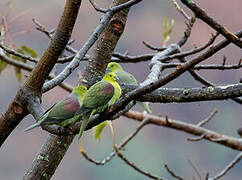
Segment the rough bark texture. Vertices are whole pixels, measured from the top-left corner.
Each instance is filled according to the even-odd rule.
[[[34,92],[41,93],[41,89],[45,80],[48,76],[51,70],[54,66],[58,58],[61,54],[68,42],[72,33],[73,28],[78,14],[79,8],[81,4],[81,0],[67,0],[66,2],[64,11],[57,28],[56,32],[47,49],[39,62],[33,71],[31,78],[25,82],[24,87],[28,87]],[[53,175],[55,171],[66,151],[66,150],[74,138],[71,136],[60,137],[56,136],[50,135],[47,139],[40,152],[34,161],[31,167],[24,176],[23,179],[27,180],[34,179],[49,179]]]
[[[4,144],[3,143],[13,130],[26,115],[29,114],[28,110],[26,109],[27,105],[29,99],[36,96],[41,97],[41,89],[50,72],[54,66],[58,58],[68,42],[72,32],[81,2],[81,0],[68,0],[66,3],[65,9],[62,17],[58,26],[55,34],[48,47],[39,62],[34,69],[31,76],[27,79],[21,88],[20,88],[15,97],[8,107],[6,111],[0,118],[0,145]]]
[[[104,74],[106,66],[121,35],[123,31],[128,13],[128,9],[123,11],[116,13],[110,22],[110,23],[99,38],[95,47],[94,48],[94,52],[92,56],[89,61],[88,65],[83,75],[83,79],[81,84],[90,85],[92,84]],[[32,166],[24,176],[24,180],[37,179],[50,179],[64,156],[64,155],[75,136],[62,136],[64,137],[59,136],[49,135],[49,136],[45,143],[44,143],[40,152],[35,159]],[[118,34],[115,29],[117,27],[111,24],[117,22],[121,22],[123,26]],[[129,0],[115,0],[112,6],[123,3]],[[49,157],[49,161],[44,161],[45,157]],[[60,156],[57,154],[60,152]],[[94,79],[91,81],[89,80]]]
[[[115,14],[108,25],[103,32],[96,43],[94,47],[94,50],[92,55],[88,62],[88,64],[84,71],[83,78],[84,79],[89,80],[87,81],[82,81],[85,85],[89,86],[100,80],[103,75],[105,72],[106,67],[110,60],[113,51],[120,37],[124,30],[125,25],[127,16],[129,11],[129,9],[125,9]],[[127,2],[127,0],[117,0],[113,2],[113,6]]]

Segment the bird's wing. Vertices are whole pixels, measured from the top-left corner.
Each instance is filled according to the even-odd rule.
[[[128,73],[129,72],[121,71],[123,72],[119,72],[115,73],[118,75],[120,81],[123,83],[130,85],[139,85],[139,83],[132,74]]]
[[[67,98],[59,102],[52,107],[49,111],[48,117],[47,117],[46,121],[58,120],[59,121],[65,120],[71,118],[75,115],[75,113],[80,107],[78,99],[73,97],[67,97]]]
[[[85,95],[83,99],[83,105],[87,108],[91,109],[96,108],[102,106],[103,106],[108,103],[111,98],[113,97],[114,93],[114,88],[111,84],[106,81],[102,81],[104,80],[100,81],[91,87]]]

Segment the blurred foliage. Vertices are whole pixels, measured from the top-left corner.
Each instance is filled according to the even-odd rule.
[[[24,45],[17,48],[13,40],[13,36],[14,37],[10,32],[10,24],[14,22],[26,13],[27,12],[21,12],[16,15],[9,20],[9,17],[16,1],[17,0],[9,0],[6,5],[8,10],[6,14],[1,17],[0,30],[0,43],[3,44],[9,44],[10,48],[11,48],[21,54],[35,58],[39,57],[38,56],[37,52],[31,48],[27,46]],[[14,60],[19,61],[23,63],[27,63],[27,60],[24,59],[20,57],[6,53],[2,50],[1,49],[0,53],[6,54],[6,55]],[[21,83],[22,81],[21,67],[14,66],[14,68],[18,82]],[[7,67],[8,63],[7,63],[0,59],[0,73]],[[23,32],[27,32],[28,31],[23,31],[20,33],[15,33],[15,35],[19,34],[23,34]]]
[[[172,18],[170,22],[169,21],[169,17],[167,16],[165,16],[163,20],[163,30],[164,28],[163,38],[164,38],[162,47],[165,47],[167,42],[169,41],[171,37],[170,36],[170,35],[172,32],[175,22],[174,18],[173,20]]]
[[[101,123],[93,128],[93,133],[94,137],[96,140],[100,140],[101,136],[101,134],[103,130],[106,126],[107,125],[107,121],[106,121],[102,123]]]
[[[37,52],[29,47],[25,46],[21,46],[17,48],[16,47],[16,51],[20,53],[21,54],[35,58],[39,57],[38,56]],[[21,68],[15,66],[14,68],[18,82],[21,83],[22,81],[22,77]],[[23,59],[20,57],[13,55],[7,54],[9,57],[17,61],[24,62],[22,63],[27,63],[27,60]]]

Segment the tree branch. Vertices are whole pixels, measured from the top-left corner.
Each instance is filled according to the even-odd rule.
[[[240,152],[226,167],[217,175],[213,177],[208,179],[209,180],[217,180],[221,178],[232,168],[242,159],[242,152]]]
[[[181,0],[181,2],[189,8],[195,13],[196,17],[200,19],[206,23],[218,32],[220,33],[227,39],[231,42],[238,46],[238,47],[242,48],[242,42],[236,35],[231,32],[225,27],[218,23],[215,19],[210,16],[202,9],[195,3],[191,0]]]
[[[131,119],[137,120],[138,121],[142,121],[142,120],[147,118],[148,119],[150,124],[152,124],[169,128],[181,131],[198,136],[205,134],[204,139],[205,139],[211,142],[217,143],[236,150],[241,151],[242,149],[242,143],[241,139],[228,136],[220,134],[214,131],[206,129],[207,128],[200,127],[196,125],[191,124],[175,120],[168,119],[156,116],[144,114],[139,112],[129,111],[131,112],[126,113],[125,116]],[[216,139],[220,139],[224,139],[220,141],[216,141]]]
[[[37,172],[36,169],[37,169],[39,165],[41,168],[41,172],[48,172],[45,178],[46,179],[50,179],[60,162],[68,148],[74,137],[75,136],[62,136],[64,137],[50,135],[43,146],[43,147],[39,154],[44,154],[44,157],[48,157],[52,160],[48,162],[45,162],[44,167],[45,167],[43,170],[41,164],[44,162],[37,160],[35,160],[31,169],[29,173],[33,172]],[[93,59],[90,57],[88,67],[92,70],[88,72],[84,72],[83,77],[84,79],[89,80],[91,76],[96,76],[97,73],[99,73],[97,69],[95,69],[95,66],[91,67],[90,67],[90,58],[91,60],[97,62],[102,62],[103,60],[102,58],[98,59]],[[105,43],[106,39],[100,39],[103,35],[103,34],[108,35],[113,34],[116,32],[114,31],[105,31],[110,27],[110,23],[105,29],[104,31],[100,37],[97,43],[98,44],[102,45],[102,49],[105,49],[106,45]],[[115,14],[112,20],[110,16],[110,11],[106,13],[109,15],[105,18],[107,19],[111,19],[111,24],[114,19],[119,19],[120,15],[121,13],[124,21],[125,21],[128,14],[124,15],[122,11]],[[119,34],[114,36],[118,36],[110,42],[112,42],[112,48],[113,50],[119,38],[122,33]],[[87,46],[82,50],[83,51],[76,54],[78,55],[74,58],[79,58],[84,55],[86,50]],[[71,71],[74,66],[80,64],[74,60],[71,62],[75,61],[68,66],[70,71]],[[125,2],[127,0],[115,0],[112,5],[113,6],[117,5],[117,4]],[[113,51],[107,51],[104,53],[111,55]],[[59,152],[60,152],[61,156],[56,157],[56,152]],[[94,55],[96,50],[97,52],[99,49],[94,48],[94,54],[93,52]],[[57,77],[53,82],[58,81],[59,81]],[[128,12],[128,8],[124,11]],[[102,26],[100,23],[98,27]],[[91,40],[94,40],[98,37],[95,37],[95,38]],[[103,73],[105,69],[102,69]],[[49,149],[46,152],[45,149]],[[111,15],[113,15],[112,12]],[[35,158],[38,159],[38,157]],[[51,168],[48,167],[51,166]],[[102,20],[101,23],[103,22]]]

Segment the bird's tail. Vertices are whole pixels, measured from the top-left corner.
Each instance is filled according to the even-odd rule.
[[[89,117],[91,113],[90,112],[88,113],[84,113],[82,116],[82,121],[78,136],[78,139],[80,139],[83,133],[87,126],[89,121]]]
[[[48,113],[45,113],[36,123],[30,126],[24,130],[25,132],[33,129],[39,126],[41,126],[44,121],[48,115]]]
[[[39,121],[34,124],[30,126],[24,130],[25,132],[33,129],[36,127],[40,126],[42,122]]]
[[[153,113],[152,112],[150,108],[149,107],[148,103],[146,102],[138,102],[143,109],[149,114]]]

